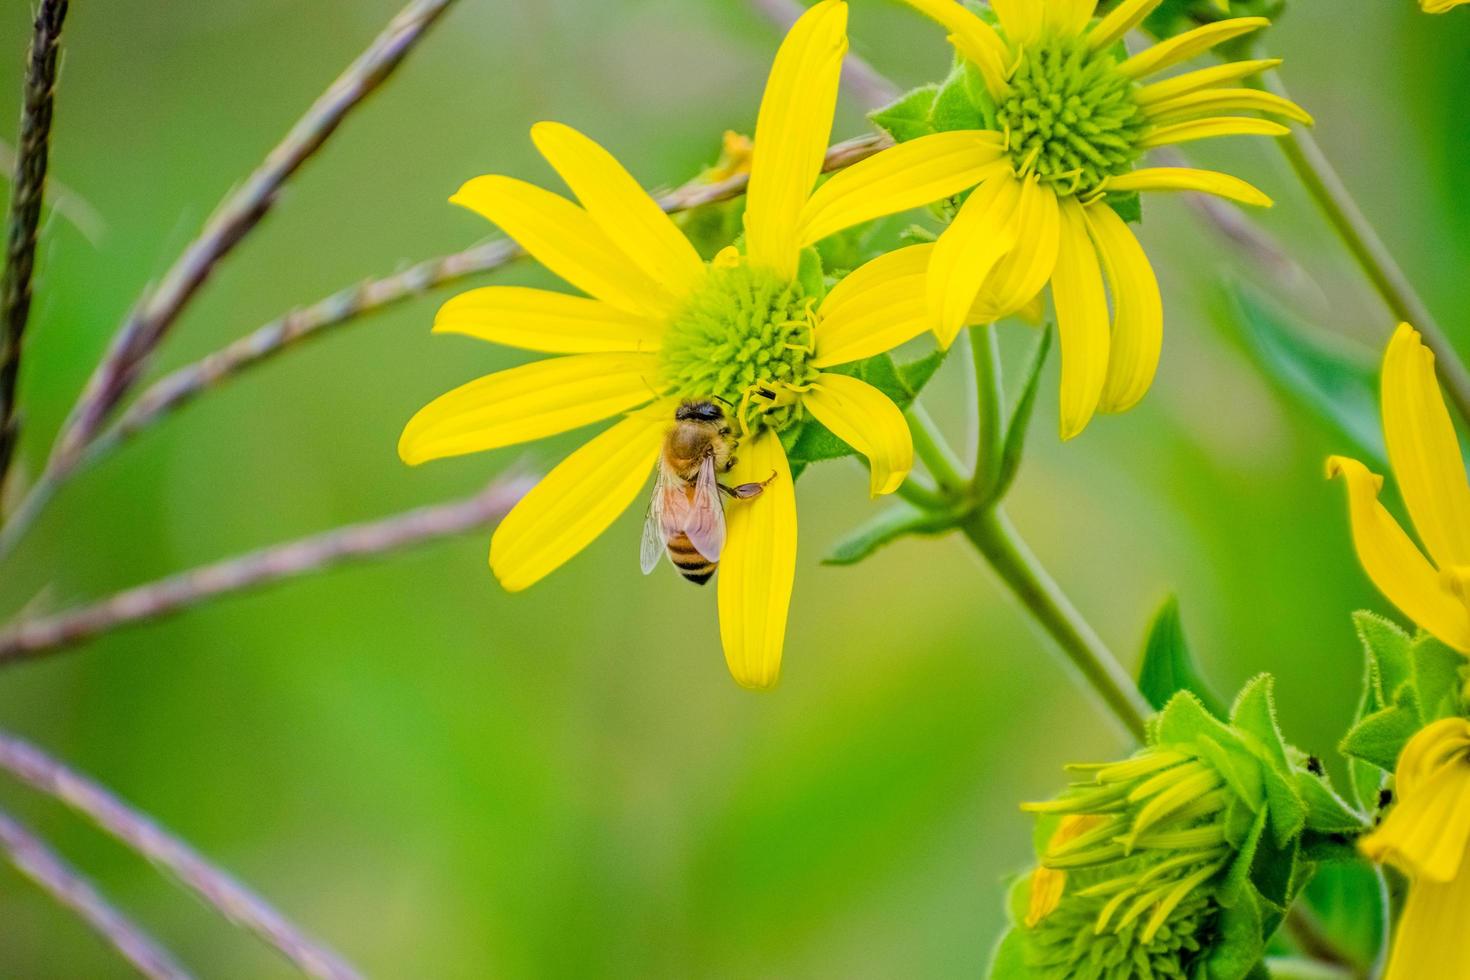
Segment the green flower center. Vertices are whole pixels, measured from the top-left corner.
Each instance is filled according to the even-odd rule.
[[[1161,980],[1184,980],[1197,976],[1197,961],[1215,945],[1219,929],[1219,906],[1210,893],[1194,892],[1180,902],[1156,932],[1146,935],[1146,912],[1116,930],[1095,931],[1095,922],[1110,899],[1102,897],[1065,898],[1055,912],[1042,921],[1028,936],[1027,964],[1041,976],[1058,980],[1123,980],[1148,976]],[[1069,891],[1098,883],[1074,872],[1074,880],[1069,880]]]
[[[1026,49],[1010,81],[1010,91],[997,109],[998,126],[1009,135],[1009,150],[1018,173],[1034,173],[1072,193],[1087,194],[1109,177],[1127,172],[1142,152],[1138,144],[1147,124],[1144,114],[1134,98],[1134,81],[1116,70],[1117,62],[1109,52],[1089,52],[1085,39],[1052,37]]]
[[[766,428],[781,431],[801,418],[802,409],[796,393],[811,383],[819,371],[811,365],[814,316],[800,286],[764,269],[753,268],[742,261],[737,264],[713,264],[703,284],[691,294],[671,318],[665,334],[661,354],[663,378],[680,398],[717,399],[752,433]]]

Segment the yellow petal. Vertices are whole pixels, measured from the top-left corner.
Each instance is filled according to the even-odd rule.
[[[840,439],[868,459],[870,470],[870,492],[874,496],[892,493],[903,483],[913,466],[914,451],[911,433],[901,410],[884,394],[876,388],[858,379],[834,373],[823,373],[818,376],[811,389],[802,395],[802,404],[821,423]]]
[[[895,348],[923,332],[930,326],[925,299],[925,282],[933,244],[918,244],[888,252],[866,263],[837,283],[823,301],[815,334],[813,366],[823,368],[864,359]]]
[[[1383,366],[1381,409],[1389,458],[1396,480],[1421,541],[1437,566],[1470,565],[1470,493],[1458,440],[1435,377],[1434,354],[1422,344],[1418,333],[1407,324],[1400,324],[1388,347]]]
[[[795,278],[800,247],[799,218],[820,173],[831,133],[843,55],[847,49],[847,5],[839,0],[823,0],[800,17],[783,41],[768,79],[757,122],[745,218],[747,250],[751,263],[768,268],[787,279]]]
[[[626,312],[662,315],[672,307],[672,298],[616,247],[587,212],[558,195],[522,181],[496,174],[470,179],[450,200],[491,220],[548,269],[576,287]]]
[[[1019,311],[1033,302],[1049,280],[1055,267],[1059,240],[1060,214],[1057,196],[1051,188],[1033,179],[1022,180],[1016,219],[1017,236],[1013,249],[997,263],[974,302],[968,319],[969,323],[990,323]]]
[[[1366,573],[1382,594],[1412,620],[1442,641],[1463,653],[1470,653],[1470,611],[1446,584],[1377,498],[1382,481],[1358,461],[1343,457],[1330,457],[1327,466],[1328,477],[1342,476],[1347,481],[1352,531],[1355,549]]]
[[[741,444],[737,462],[728,479],[735,484],[773,479],[756,499],[731,502],[726,511],[727,539],[719,570],[718,601],[722,642],[729,671],[740,686],[758,690],[773,689],[779,678],[786,624],[794,578],[797,544],[797,517],[794,487],[786,455],[776,434],[769,432]]]
[[[626,313],[599,301],[571,295],[521,287],[493,286],[470,290],[453,297],[439,309],[434,322],[434,332],[462,334],[506,346],[553,353],[652,352],[660,348],[664,325],[658,320]]]
[[[1109,330],[1107,302],[1097,252],[1088,234],[1082,205],[1073,197],[1061,201],[1060,246],[1052,286],[1061,352],[1061,439],[1074,438],[1085,428],[1096,410],[1108,371],[1109,357]]]
[[[802,211],[799,243],[804,247],[839,231],[879,217],[919,207],[968,190],[986,176],[1004,153],[1003,136],[990,131],[953,131],[928,135],[887,149],[836,174],[816,190]]]
[[[1106,187],[1108,191],[1122,193],[1129,191],[1195,191],[1210,194],[1245,204],[1264,207],[1273,206],[1270,198],[1248,183],[1230,175],[1217,172],[1181,167],[1145,168],[1107,179]]]
[[[1461,939],[1466,922],[1470,922],[1470,874],[1463,873],[1447,885],[1426,880],[1413,882],[1395,931],[1392,954],[1383,980],[1424,980],[1435,977],[1470,977],[1470,944]]]
[[[1270,92],[1247,88],[1208,88],[1181,94],[1155,103],[1147,108],[1148,118],[1157,125],[1214,114],[1225,111],[1253,111],[1277,116],[1306,125],[1312,125],[1314,121],[1310,114],[1290,100]]]
[[[1252,117],[1230,117],[1226,116],[1192,120],[1157,126],[1148,132],[1140,142],[1140,147],[1151,148],[1222,136],[1239,135],[1252,135],[1272,137],[1284,136],[1290,132],[1288,128],[1276,122]]]
[[[1420,5],[1422,10],[1427,13],[1434,14],[1442,14],[1447,12],[1457,6],[1470,1],[1470,0],[1420,0]]]
[[[1141,78],[1190,59],[1223,42],[1270,25],[1269,19],[1264,17],[1243,17],[1214,22],[1183,33],[1157,44],[1130,58],[1118,67],[1119,71],[1132,78]]]
[[[1121,412],[1135,405],[1149,389],[1160,358],[1163,324],[1161,297],[1156,277],[1145,253],[1126,223],[1103,201],[1086,208],[1089,228],[1106,272],[1113,300],[1113,323],[1107,375],[1098,408],[1104,412]]]
[[[1470,748],[1470,721],[1456,716],[1435,721],[1417,732],[1401,753],[1395,772],[1396,803],[1378,829],[1360,841],[1361,851],[1373,861],[1392,863],[1412,879],[1448,882],[1470,869],[1464,866],[1465,851],[1470,843]]]
[[[1119,40],[1136,27],[1160,4],[1163,0],[1123,0],[1096,24],[1088,36],[1088,43],[1091,50],[1097,51],[1107,47]]]
[[[590,424],[650,401],[657,393],[658,364],[657,355],[630,353],[596,353],[546,359],[488,375],[444,394],[420,410],[408,423],[399,441],[399,453],[404,462],[414,466],[426,461],[522,443]]]
[[[503,587],[512,592],[525,589],[568,561],[601,534],[637,497],[652,470],[673,416],[675,403],[669,400],[624,419],[584,445],[551,470],[505,517],[495,531],[490,548],[490,565]],[[630,543],[628,568],[635,567]]]
[[[569,186],[604,234],[649,277],[677,296],[684,296],[704,279],[705,266],[697,251],[664,211],[607,150],[583,134],[558,122],[541,122],[532,128],[531,135],[536,147]]]
[[[1226,63],[1196,70],[1151,83],[1136,90],[1135,101],[1146,109],[1179,96],[1220,85],[1230,84],[1280,65],[1283,61],[1274,58],[1247,60]]]
[[[904,0],[911,6],[940,24],[950,32],[948,40],[964,56],[979,68],[993,97],[1000,98],[1008,89],[1008,48],[992,27],[977,15],[954,0]],[[1024,8],[1022,16],[1031,16],[1033,0],[1002,0],[993,5],[999,15],[1004,8]],[[1034,28],[1024,39],[1028,41],[1040,24],[1039,11],[1035,11]],[[1006,30],[1014,42],[1024,40],[1007,25]]]
[[[1001,169],[972,193],[935,245],[927,282],[927,302],[939,343],[947,348],[966,324],[977,297],[992,269],[1014,245],[1018,232],[1014,218],[1021,194],[1021,183],[1011,175],[1007,164],[997,164]]]
[[[1034,41],[1041,32],[1045,13],[1044,6],[1045,0],[992,0],[991,6],[1012,45],[1028,45]]]
[[[1042,8],[1046,25],[1061,35],[1070,37],[1079,35],[1092,17],[1096,6],[1096,0],[1048,0]]]

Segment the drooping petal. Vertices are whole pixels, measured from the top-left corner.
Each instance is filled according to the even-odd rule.
[[[1221,85],[1230,84],[1281,65],[1281,58],[1236,61],[1195,70],[1148,84],[1136,90],[1134,97],[1137,103],[1147,109],[1160,103],[1186,94]]]
[[[926,288],[928,306],[940,344],[947,348],[966,324],[977,297],[992,269],[1014,245],[1019,232],[1014,219],[1021,192],[1020,182],[1010,173],[1008,164],[998,164],[1002,169],[973,192],[935,245]]]
[[[727,541],[719,568],[718,599],[722,643],[730,673],[741,686],[762,691],[774,687],[779,678],[787,618],[794,579],[797,544],[797,517],[794,487],[786,455],[775,432],[767,432],[740,445],[737,463],[728,478],[733,484],[771,480],[760,495],[750,500],[732,502],[727,509]]]
[[[426,461],[517,444],[574,429],[636,407],[656,397],[658,362],[656,354],[599,353],[550,358],[491,374],[453,390],[429,403],[408,422],[399,440],[399,453],[404,462],[414,466]]]
[[[1470,614],[1465,603],[1450,590],[1432,566],[1377,498],[1382,481],[1357,460],[1334,456],[1327,461],[1328,477],[1342,476],[1347,482],[1352,532],[1355,549],[1368,576],[1383,595],[1413,621],[1447,644],[1464,653],[1470,653]]]
[[[1063,440],[1075,437],[1085,428],[1096,410],[1108,371],[1110,345],[1107,301],[1097,252],[1088,233],[1082,205],[1073,197],[1061,201],[1060,246],[1052,283],[1062,361],[1060,429]]]
[[[1147,115],[1151,121],[1159,125],[1229,111],[1254,111],[1276,116],[1310,126],[1314,123],[1312,116],[1294,102],[1273,93],[1249,88],[1207,88],[1185,93],[1157,102],[1147,108]]]
[[[960,53],[979,68],[992,97],[999,98],[1008,90],[1008,48],[989,24],[955,0],[904,0],[908,4],[949,30],[949,41]],[[1002,0],[993,6],[999,15],[1006,8],[1022,10],[1021,17],[1030,17],[1036,0]],[[1030,39],[1039,28],[1040,18],[1036,10],[1029,33],[1023,38],[1012,32],[1012,26],[1005,27],[1013,43]]]
[[[824,368],[868,358],[897,347],[928,329],[930,325],[925,298],[925,283],[933,244],[918,244],[888,252],[866,263],[837,283],[823,301],[814,341],[813,367]]]
[[[1120,64],[1117,70],[1130,77],[1139,79],[1190,59],[1223,42],[1270,25],[1270,19],[1263,17],[1241,17],[1214,22],[1183,33],[1154,45]]]
[[[876,388],[856,378],[833,373],[823,373],[818,376],[811,389],[802,396],[802,403],[814,417],[840,439],[868,459],[870,470],[870,492],[874,496],[892,493],[903,483],[913,466],[914,452],[911,432],[901,410],[884,394]]]
[[[1147,256],[1126,223],[1103,201],[1085,209],[1089,227],[1109,282],[1113,304],[1113,321],[1107,376],[1098,406],[1099,411],[1112,413],[1126,410],[1136,404],[1149,389],[1159,363],[1163,330],[1162,302],[1157,280]]]
[[[1450,882],[1467,869],[1463,861],[1470,842],[1470,747],[1470,722],[1460,716],[1436,720],[1416,733],[1404,747],[1395,769],[1396,804],[1376,830],[1359,842],[1362,852],[1376,862],[1390,862],[1416,881]]]
[[[500,175],[487,175],[470,180],[449,200],[479,214],[495,224],[553,273],[593,296],[630,313],[662,315],[672,307],[673,298],[618,249],[587,212],[558,195],[525,182]]]
[[[1062,36],[1071,37],[1079,35],[1092,17],[1098,0],[1048,0],[1042,7],[1044,19],[1047,26]]]
[[[1032,302],[1044,288],[1055,267],[1059,240],[1060,210],[1056,192],[1034,179],[1022,180],[1016,219],[1016,239],[1013,249],[998,262],[977,297],[968,318],[968,323],[988,323],[1017,312]]]
[[[489,562],[503,588],[513,592],[525,589],[568,561],[600,535],[637,497],[652,470],[675,409],[673,402],[663,402],[624,419],[571,454],[553,469],[505,516],[492,537]],[[631,570],[634,560],[630,543],[628,565]]]
[[[1470,977],[1470,944],[1455,938],[1463,935],[1464,924],[1470,920],[1470,874],[1462,874],[1453,881],[1443,884],[1426,880],[1413,882],[1393,939],[1393,951],[1383,980],[1422,980],[1429,977]]]
[[[1129,191],[1194,191],[1207,193],[1244,204],[1271,208],[1273,202],[1269,197],[1250,184],[1229,174],[1183,167],[1164,167],[1160,168],[1142,168],[1107,180],[1106,186],[1109,191],[1121,193]]]
[[[1004,140],[1000,134],[988,131],[955,131],[932,134],[889,148],[836,174],[816,190],[801,212],[799,241],[803,247],[842,230],[879,217],[919,207],[968,190],[985,177],[1004,153]]]
[[[748,256],[753,264],[769,268],[787,280],[795,277],[800,246],[799,218],[820,173],[832,128],[842,59],[846,51],[847,5],[841,0],[823,0],[800,17],[783,41],[768,79],[757,121],[745,218]]]
[[[1417,533],[1435,563],[1442,568],[1470,564],[1470,490],[1458,441],[1435,375],[1435,356],[1421,341],[1418,333],[1408,324],[1400,324],[1388,347],[1383,366],[1381,409],[1390,464]]]
[[[704,279],[705,266],[696,250],[667,214],[607,150],[583,134],[558,122],[541,122],[532,128],[531,137],[539,151],[561,176],[605,235],[641,270],[676,296],[684,296]]]
[[[552,353],[653,352],[660,348],[664,324],[657,319],[630,314],[597,300],[525,287],[493,286],[470,290],[453,297],[438,310],[433,329],[440,333],[457,333],[511,347]]]
[[[1139,145],[1145,149],[1215,137],[1235,135],[1251,135],[1271,137],[1285,136],[1290,132],[1288,128],[1273,121],[1251,117],[1231,117],[1227,116],[1192,120],[1157,126],[1146,133]]]
[[[1163,0],[1123,0],[1096,24],[1088,35],[1088,43],[1091,50],[1096,51],[1106,48],[1122,38],[1141,23]]]

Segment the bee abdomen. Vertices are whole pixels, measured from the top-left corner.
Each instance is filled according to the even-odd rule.
[[[693,583],[702,585],[708,582],[715,572],[718,563],[709,561],[694,548],[687,535],[681,534],[670,539],[667,544],[667,549],[670,560],[678,569],[681,575]]]

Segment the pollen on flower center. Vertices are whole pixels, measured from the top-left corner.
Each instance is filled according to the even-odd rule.
[[[680,398],[717,398],[754,429],[769,428],[780,431],[801,418],[801,401],[790,396],[811,382],[818,372],[812,365],[814,313],[800,286],[764,269],[752,267],[743,262],[715,262],[702,285],[692,293],[670,319],[661,350],[663,378]]]
[[[1010,91],[998,107],[997,126],[1009,136],[1009,152],[1018,173],[1033,173],[1056,185],[1059,191],[1086,194],[1107,178],[1127,172],[1141,153],[1139,141],[1146,127],[1146,117],[1134,98],[1132,80],[1116,70],[1116,61],[1107,51],[1091,52],[1083,38],[1055,37],[1039,41],[1025,50],[1010,82]]]

